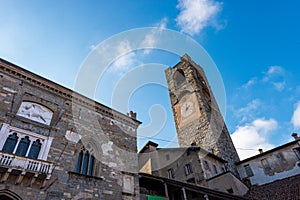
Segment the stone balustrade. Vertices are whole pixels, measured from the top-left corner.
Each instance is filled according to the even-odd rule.
[[[7,168],[11,171],[12,169],[16,170],[20,170],[24,172],[29,172],[47,175],[47,179],[49,175],[50,175],[54,167],[52,163],[45,161],[28,158],[2,152],[0,152],[0,166],[3,167]]]

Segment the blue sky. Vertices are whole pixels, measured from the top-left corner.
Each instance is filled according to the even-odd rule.
[[[261,1],[257,0],[232,1],[226,0],[170,0],[158,1],[148,0],[140,1],[136,0],[126,1],[113,0],[109,1],[35,1],[31,0],[23,1],[11,1],[0,0],[2,9],[0,15],[0,57],[70,88],[74,88],[78,74],[90,52],[96,49],[97,45],[116,34],[136,28],[151,27],[174,30],[198,42],[207,52],[216,64],[222,78],[226,93],[226,123],[241,157],[243,158],[257,153],[258,148],[268,149],[290,141],[292,132],[298,132],[300,128],[300,72],[299,68],[300,42],[300,14],[298,10],[300,2],[296,0]],[[176,135],[167,90],[164,83],[144,85],[132,92],[130,98],[125,100],[128,108],[138,112],[138,117],[143,123],[139,132],[138,146],[141,147],[150,138],[155,142],[159,143],[161,147],[176,146]],[[161,64],[156,73],[162,73],[167,66],[172,66],[179,61],[179,56],[160,50],[138,50],[122,56],[114,62],[98,84],[94,97],[100,102],[113,107],[122,112],[128,112],[111,103],[112,91],[120,80],[131,71],[140,66],[150,63],[157,63]],[[132,44],[122,41],[118,49],[121,52],[132,48]],[[157,42],[154,37],[147,42]]]

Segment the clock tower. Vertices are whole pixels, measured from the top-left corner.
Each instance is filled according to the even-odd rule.
[[[192,145],[196,145],[220,157],[228,162],[227,168],[235,174],[238,175],[235,164],[235,162],[239,162],[239,158],[228,131],[216,101],[209,85],[207,79],[203,70],[200,66],[193,62],[189,56],[185,54],[181,59],[181,61],[173,67],[165,70],[173,114],[175,121],[178,139],[180,147],[188,147]]]

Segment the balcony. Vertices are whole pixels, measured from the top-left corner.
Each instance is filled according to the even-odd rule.
[[[50,179],[53,168],[53,163],[41,160],[37,160],[29,158],[6,153],[0,151],[0,172],[2,175],[0,181],[2,183],[7,181],[10,175],[17,175],[17,177],[15,181],[15,185],[16,184],[22,183],[21,182],[25,176],[30,178],[31,180],[29,185],[32,185],[35,181],[37,179],[42,180],[43,184],[41,185],[44,185],[45,181]]]

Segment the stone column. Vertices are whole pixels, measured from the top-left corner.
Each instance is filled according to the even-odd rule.
[[[24,135],[22,135],[18,133],[17,136],[18,134],[18,140],[12,154],[15,154],[18,146],[23,136]]]
[[[188,200],[187,197],[185,188],[182,188],[183,198],[184,200]]]
[[[25,155],[25,157],[28,157],[28,155],[32,146],[32,145],[34,141],[33,142],[34,138],[30,137],[29,138],[30,142],[29,146]]]
[[[165,183],[164,182],[165,194],[166,198],[169,199],[168,192],[167,184]]]

